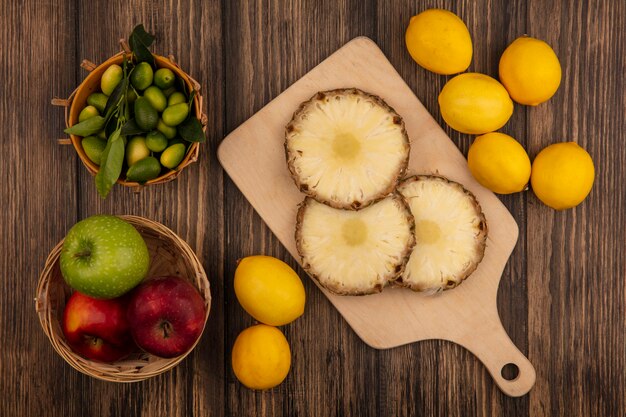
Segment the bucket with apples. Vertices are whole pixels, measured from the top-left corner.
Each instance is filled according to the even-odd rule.
[[[72,367],[95,378],[116,382],[131,382],[143,380],[167,371],[182,361],[193,349],[199,341],[209,315],[211,300],[210,285],[201,263],[187,243],[164,225],[141,217],[99,215],[87,218],[72,227],[65,238],[50,253],[40,277],[37,290],[36,309],[44,331],[55,349]]]

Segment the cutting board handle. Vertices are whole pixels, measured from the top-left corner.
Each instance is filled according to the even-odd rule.
[[[536,373],[532,364],[514,344],[499,321],[485,320],[482,325],[475,328],[472,335],[463,339],[460,344],[472,352],[485,366],[500,389],[509,396],[518,397],[527,394],[535,383]],[[505,379],[503,375],[504,366],[513,364],[513,368],[517,367],[518,373],[516,377],[510,380]]]

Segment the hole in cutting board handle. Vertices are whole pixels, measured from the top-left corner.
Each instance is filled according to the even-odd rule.
[[[507,363],[509,364],[504,365],[501,370],[501,375],[504,379],[508,381],[512,381],[516,380],[519,376],[520,372],[519,368],[516,364],[512,363]]]

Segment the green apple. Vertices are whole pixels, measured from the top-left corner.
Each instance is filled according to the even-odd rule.
[[[108,215],[96,215],[80,221],[71,228],[66,237],[63,244],[60,257],[60,266],[63,277],[69,286],[82,293],[95,298],[108,299],[117,297],[127,292],[139,284],[148,273],[150,257],[146,244],[139,232],[130,224],[117,217]]]

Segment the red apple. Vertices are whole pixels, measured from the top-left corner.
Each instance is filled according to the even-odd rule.
[[[73,350],[86,358],[106,362],[113,362],[121,359],[133,351],[135,347],[130,332],[129,325],[126,318],[126,308],[127,302],[125,298],[118,298],[105,300],[92,298],[75,291],[66,304],[63,319],[63,332],[69,345]]]
[[[153,278],[140,285],[133,293],[127,312],[132,335],[137,345],[149,353],[165,358],[169,358],[179,356],[190,349],[201,335],[205,321],[205,307],[203,298],[194,286],[188,281],[178,277],[169,276]]]

